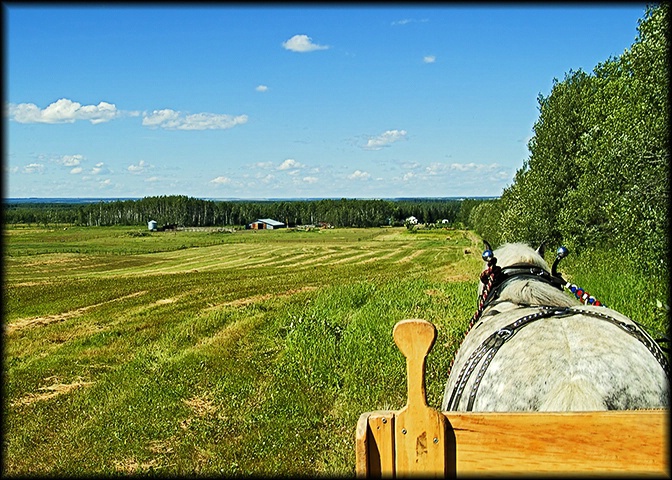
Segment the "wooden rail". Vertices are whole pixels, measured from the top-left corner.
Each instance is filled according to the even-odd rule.
[[[399,411],[376,411],[362,414],[358,421],[356,435],[356,473],[359,478],[385,478],[417,476],[438,477],[470,475],[489,476],[508,476],[524,474],[607,474],[642,475],[670,477],[668,458],[668,410],[520,413],[440,412],[427,406],[424,375],[426,357],[435,340],[436,330],[432,324],[423,320],[404,320],[396,325],[393,334],[396,343],[407,359],[408,393],[407,405]]]

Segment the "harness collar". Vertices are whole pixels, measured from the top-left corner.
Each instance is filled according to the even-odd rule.
[[[483,304],[483,310],[491,303],[498,298],[501,292],[508,283],[515,279],[528,278],[542,281],[557,288],[562,291],[567,282],[562,278],[560,274],[553,275],[544,269],[536,265],[521,263],[501,268],[495,277],[490,290]]]

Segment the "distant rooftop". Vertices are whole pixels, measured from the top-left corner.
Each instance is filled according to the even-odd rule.
[[[262,222],[275,227],[284,225],[284,223],[271,219],[267,219],[259,219],[256,221],[261,222]]]

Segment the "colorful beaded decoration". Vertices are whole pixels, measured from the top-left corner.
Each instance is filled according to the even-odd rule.
[[[574,284],[568,282],[563,286],[574,295],[578,300],[587,305],[605,306],[593,296],[581,288]],[[564,246],[558,247],[556,258],[552,267],[552,275],[553,275],[563,280],[561,275],[557,273],[557,268],[559,261],[566,257],[569,253],[569,250]]]
[[[587,292],[576,285],[568,282],[564,286],[565,288],[575,295],[576,298],[583,303],[587,305],[604,306],[601,302]]]

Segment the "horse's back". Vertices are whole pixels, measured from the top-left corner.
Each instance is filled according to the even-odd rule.
[[[587,314],[552,315],[545,318],[529,319],[539,308],[524,308],[482,317],[466,337],[456,357],[446,387],[442,409],[466,410],[471,395],[471,409],[475,411],[566,411],[659,408],[668,406],[668,385],[665,371],[648,346],[628,330],[638,330],[634,322],[619,313],[604,307],[580,306]],[[485,346],[494,333],[507,328],[512,332],[489,359],[487,351],[479,358],[474,352],[486,350]],[[454,387],[461,373],[463,387],[459,400],[449,406]],[[522,318],[528,319],[523,327],[510,327]],[[465,374],[470,358],[474,365],[469,376]],[[483,369],[484,361],[491,362]]]

